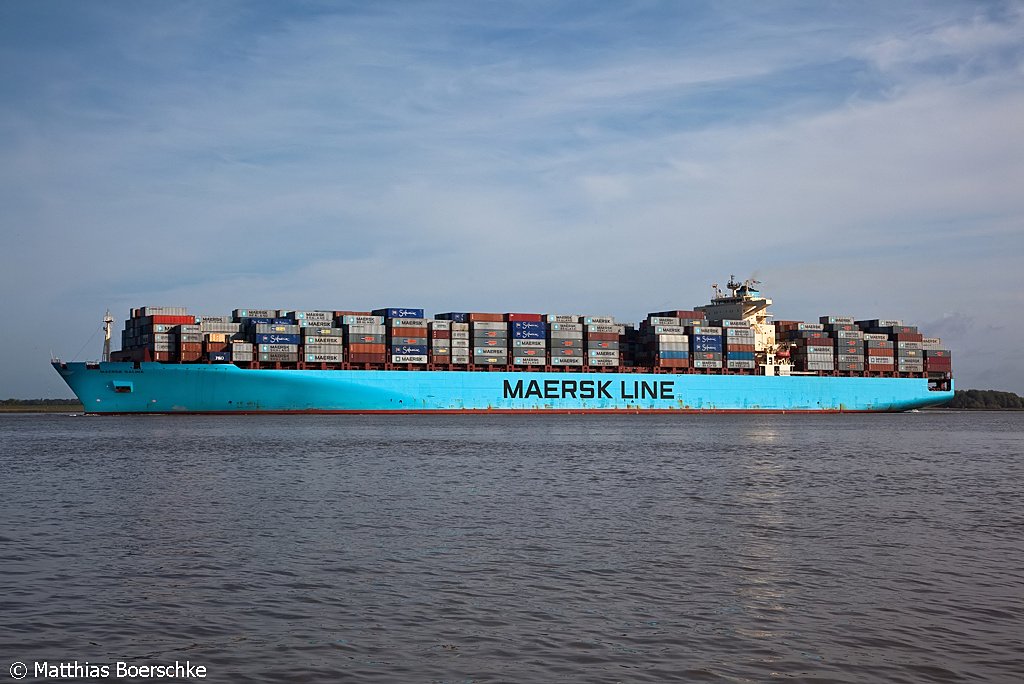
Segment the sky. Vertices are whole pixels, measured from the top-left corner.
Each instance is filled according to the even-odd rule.
[[[0,7],[0,399],[72,396],[48,362],[99,358],[102,316],[109,307],[120,324],[133,306],[185,306],[196,314],[227,314],[234,308],[352,309],[404,306],[439,311],[518,311],[607,315],[634,324],[652,311],[707,304],[713,282],[756,276],[779,319],[815,320],[824,314],[901,319],[950,347],[958,386],[1024,392],[1024,2],[997,2],[533,2],[68,2],[11,0]]]

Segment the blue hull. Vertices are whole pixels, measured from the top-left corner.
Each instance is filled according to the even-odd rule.
[[[951,391],[929,391],[926,379],[916,378],[637,374],[609,373],[317,370],[249,370],[230,365],[140,363],[137,369],[130,363],[113,362],[87,368],[85,363],[53,364],[89,413],[219,413],[534,412],[812,412],[902,411],[945,403],[954,397]]]

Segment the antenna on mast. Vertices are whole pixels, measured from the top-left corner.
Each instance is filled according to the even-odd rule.
[[[103,319],[104,327],[104,343],[103,348],[102,361],[106,362],[110,362],[110,354],[112,325],[114,320],[108,308]]]

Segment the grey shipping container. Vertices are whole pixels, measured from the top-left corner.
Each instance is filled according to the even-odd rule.
[[[307,344],[304,348],[304,352],[307,354],[338,354],[343,353],[344,348],[341,344],[335,345],[320,344],[310,345]]]
[[[259,347],[259,353],[298,353],[298,345],[280,344],[261,344]]]
[[[296,362],[298,359],[298,353],[270,352],[269,353],[259,352],[259,360],[262,362]]]
[[[507,332],[508,323],[504,322],[472,322],[471,325],[473,330],[496,331],[500,331]]]
[[[549,332],[549,339],[553,340],[560,339],[564,339],[583,340],[583,333],[576,331],[557,331],[553,330]]]

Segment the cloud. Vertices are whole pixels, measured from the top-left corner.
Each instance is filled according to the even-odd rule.
[[[722,9],[624,3],[585,12],[540,2],[496,13],[475,4],[374,5],[345,10],[194,4],[135,11],[92,3],[30,22],[24,9],[11,15],[0,56],[11,67],[0,78],[0,143],[0,278],[6,309],[25,307],[64,326],[61,353],[74,353],[107,305],[184,304],[204,314],[250,306],[359,308],[398,304],[450,309],[550,310],[609,313],[634,322],[648,311],[704,303],[711,282],[760,269],[780,316],[810,318],[825,313],[883,314],[940,324],[946,311],[965,311],[983,328],[1020,307],[1010,293],[1024,290],[1015,260],[1023,252],[1024,84],[1021,12],[958,5],[882,6],[877,14],[839,8],[741,13]],[[955,361],[969,384],[993,358],[1008,359],[1008,345],[965,337]],[[32,393],[42,374],[8,365],[1,390]],[[17,330],[6,340],[10,359],[39,345]],[[72,33],[64,43],[52,41],[41,26]],[[1024,372],[1000,380],[1024,392]],[[1024,334],[1012,321],[1006,335]]]

